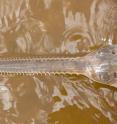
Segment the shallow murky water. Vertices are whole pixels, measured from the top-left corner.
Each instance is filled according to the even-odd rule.
[[[8,57],[27,56],[39,56],[37,55],[46,56],[65,56],[69,57],[84,56],[90,53],[94,50],[97,50],[101,47],[108,44],[117,44],[117,0],[0,0],[0,56]],[[117,89],[113,87],[97,83],[86,77],[82,75],[53,75],[23,76],[18,75],[10,76],[2,75],[4,76],[0,76],[0,124],[79,124],[117,124]]]

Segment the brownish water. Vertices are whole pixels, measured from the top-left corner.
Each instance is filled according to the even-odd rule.
[[[84,56],[94,50],[97,50],[101,47],[107,44],[117,44],[117,0],[0,0],[0,56],[11,56],[9,57],[18,56],[65,56],[69,57],[74,56]],[[54,76],[52,75],[24,76],[16,75],[11,77],[5,75],[0,77],[0,124],[117,124],[117,88],[111,87],[94,82],[88,78],[82,75],[58,75]]]

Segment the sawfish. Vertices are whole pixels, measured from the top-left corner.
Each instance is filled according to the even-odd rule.
[[[52,57],[50,58],[41,58],[37,57],[33,58],[0,58],[0,74],[17,74],[15,75],[22,74],[26,75],[47,74],[67,74],[65,73],[74,74],[72,73],[78,74],[82,74],[86,76],[95,81],[112,86],[117,87],[117,45],[109,45],[99,49],[83,57],[78,57],[70,58],[72,57],[64,58],[57,57],[59,58]]]

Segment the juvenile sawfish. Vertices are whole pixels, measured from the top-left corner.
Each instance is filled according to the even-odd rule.
[[[69,74],[76,73],[76,74],[78,73],[82,74],[98,82],[100,82],[108,85],[117,87],[117,45],[109,45],[85,56],[84,57],[68,58],[19,58],[15,59],[11,58],[0,58],[0,74],[23,74],[29,75],[42,74],[61,74],[71,73]]]

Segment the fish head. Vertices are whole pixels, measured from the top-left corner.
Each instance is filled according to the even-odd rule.
[[[105,84],[112,86],[117,87],[117,45],[112,45],[105,47],[101,49],[97,52],[94,55],[94,52],[90,58],[91,71],[90,75],[94,80],[102,83]]]

